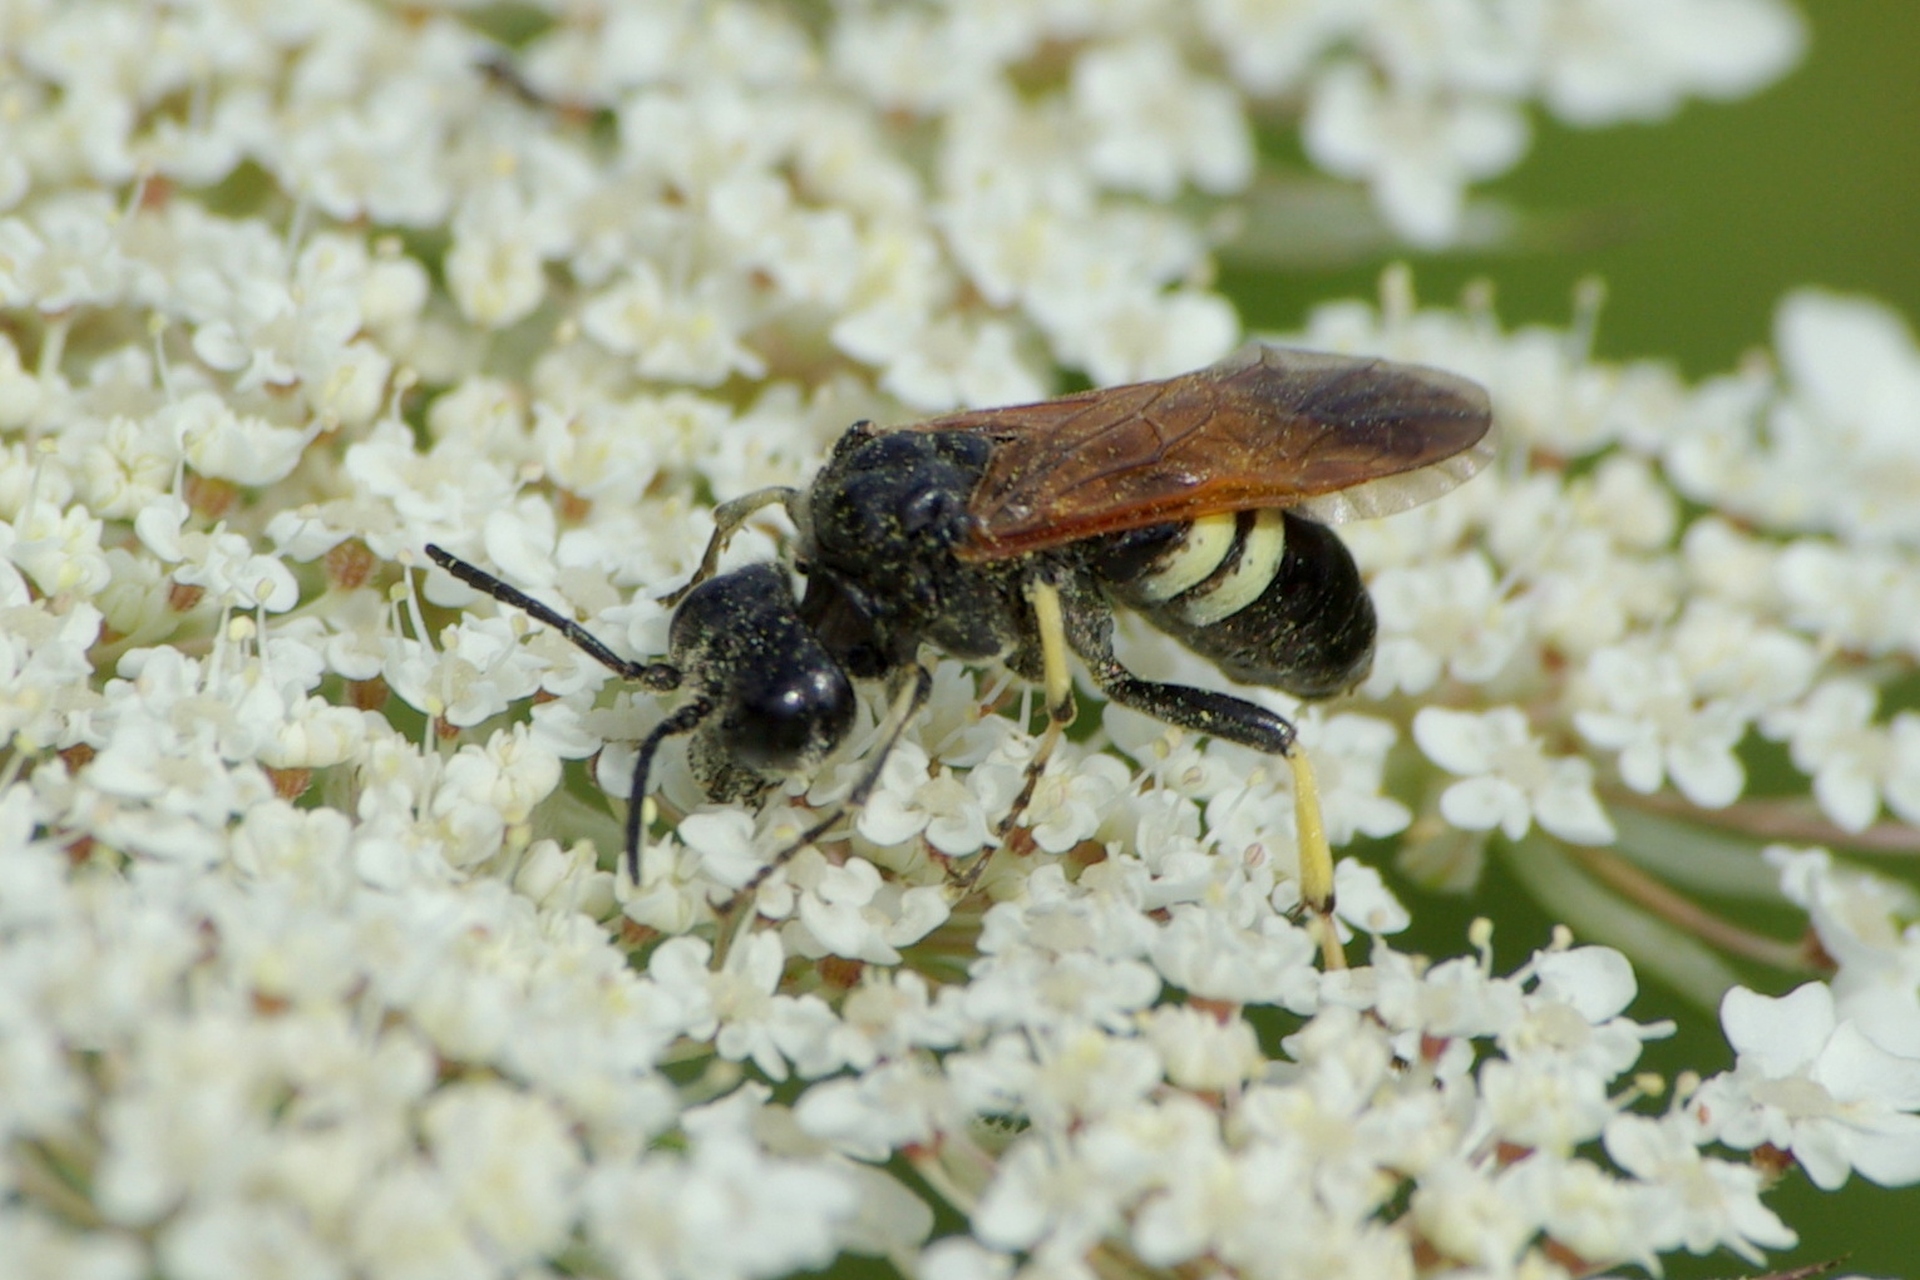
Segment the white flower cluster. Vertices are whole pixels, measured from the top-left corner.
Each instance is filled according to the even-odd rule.
[[[1210,277],[1211,211],[1256,180],[1255,132],[1297,113],[1311,157],[1371,186],[1389,223],[1422,242],[1454,235],[1465,185],[1518,159],[1527,102],[1591,125],[1755,87],[1792,61],[1801,29],[1779,0],[1326,0],[461,5],[23,2],[0,6],[0,1103],[0,1276],[773,1278],[863,1252],[927,1277],[1090,1276],[1123,1264],[1307,1276],[1556,1276],[1725,1246],[1752,1260],[1793,1238],[1757,1197],[1789,1156],[1818,1184],[1920,1181],[1920,944],[1912,901],[1823,853],[1776,848],[1762,874],[1812,921],[1834,980],[1777,1001],[1735,990],[1722,1012],[1739,1064],[1648,1110],[1625,958],[1560,940],[1505,977],[1485,953],[1434,964],[1384,944],[1409,918],[1372,867],[1339,865],[1340,924],[1372,963],[1329,975],[1288,913],[1298,899],[1291,779],[1278,762],[1116,710],[1054,756],[1005,851],[965,894],[950,865],[992,849],[1033,751],[1020,690],[949,661],[850,829],[793,858],[730,920],[714,912],[854,782],[873,751],[872,707],[827,766],[761,807],[707,805],[681,755],[661,759],[660,801],[682,819],[648,846],[637,885],[613,874],[621,834],[592,781],[624,789],[635,740],[664,712],[559,638],[418,567],[433,540],[559,602],[622,653],[660,655],[676,586],[711,529],[708,500],[803,479],[847,423],[1042,395],[1062,366],[1102,383],[1203,365],[1240,336]],[[1407,870],[1465,884],[1489,843],[1570,867],[1664,804],[1879,838],[1920,817],[1920,716],[1878,713],[1881,690],[1920,655],[1920,355],[1898,320],[1867,303],[1804,294],[1781,309],[1780,362],[1691,388],[1660,367],[1595,365],[1577,333],[1502,330],[1484,311],[1421,312],[1396,284],[1385,306],[1327,308],[1300,341],[1457,368],[1490,387],[1509,441],[1501,467],[1442,502],[1350,537],[1374,584],[1384,632],[1361,698],[1327,711],[1249,692],[1302,722],[1334,842],[1401,836]],[[1789,813],[1747,795],[1746,760],[1759,740],[1781,743],[1814,799]],[[1128,634],[1126,659],[1146,675],[1219,679],[1161,638]],[[933,1245],[934,1198],[972,1227]],[[771,525],[738,538],[738,556],[776,555]]]

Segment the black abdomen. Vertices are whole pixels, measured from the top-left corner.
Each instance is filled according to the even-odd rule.
[[[1089,562],[1115,603],[1134,610],[1239,681],[1277,687],[1301,697],[1325,697],[1343,692],[1364,679],[1370,667],[1377,625],[1372,605],[1351,555],[1330,528],[1276,509],[1212,515],[1190,523],[1161,525],[1100,539]]]

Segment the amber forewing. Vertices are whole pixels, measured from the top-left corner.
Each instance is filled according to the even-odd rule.
[[[1444,371],[1377,360],[1253,345],[1206,369],[1160,381],[1085,392],[1035,404],[959,414],[916,424],[907,430],[973,432],[994,440],[990,462],[968,505],[976,527],[965,558],[1001,559],[1114,532],[1228,511],[1307,504],[1316,497],[1367,486],[1363,515],[1384,514],[1428,499],[1473,472],[1484,456],[1491,409],[1478,384]],[[1453,459],[1453,465],[1395,489],[1394,477],[1409,476]]]

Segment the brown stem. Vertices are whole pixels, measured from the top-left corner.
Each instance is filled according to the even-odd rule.
[[[1703,809],[1672,792],[1645,794],[1612,790],[1606,796],[1609,803],[1625,804],[1652,812],[1730,830],[1762,840],[1824,845],[1871,853],[1904,856],[1920,856],[1920,827],[1897,821],[1880,821],[1859,832],[1846,831],[1819,814],[1805,798],[1747,799],[1722,809]]]
[[[1612,852],[1602,848],[1569,845],[1566,849],[1589,873],[1658,917],[1731,954],[1790,972],[1811,972],[1812,966],[1805,950],[1797,944],[1784,942],[1744,929],[1705,909]]]

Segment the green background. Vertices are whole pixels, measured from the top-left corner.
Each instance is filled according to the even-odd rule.
[[[1450,302],[1469,281],[1490,281],[1505,323],[1566,323],[1576,282],[1597,275],[1608,285],[1596,349],[1605,358],[1663,357],[1695,378],[1730,368],[1744,352],[1769,343],[1774,309],[1783,294],[1803,284],[1872,295],[1914,320],[1920,317],[1920,5],[1909,0],[1830,0],[1802,6],[1812,30],[1808,56],[1793,73],[1765,93],[1733,103],[1694,102],[1665,123],[1581,132],[1537,119],[1533,150],[1514,173],[1482,190],[1533,218],[1523,245],[1495,253],[1410,256],[1421,298]],[[1920,1277],[1920,1189],[1883,1190],[1856,1178],[1837,1196],[1815,1191],[1796,1173],[1767,1200],[1802,1236],[1800,1248],[1769,1260],[1780,1267],[1842,1259],[1836,1274]],[[1222,281],[1253,329],[1297,329],[1311,305],[1334,297],[1375,296],[1382,257],[1328,270],[1230,265]],[[1410,895],[1421,923],[1417,944],[1452,950],[1473,914],[1493,916],[1501,966],[1509,968],[1546,939],[1549,922],[1497,869],[1485,894],[1468,903]],[[1731,1064],[1712,1018],[1649,982],[1633,1012],[1640,1018],[1674,1017],[1682,1026],[1677,1041],[1649,1046],[1647,1067],[1717,1069]],[[1667,1274],[1678,1279],[1746,1275],[1754,1269],[1725,1253],[1704,1259],[1669,1257]],[[1754,986],[1778,994],[1801,980],[1749,970]],[[1779,919],[1742,921],[1780,932]]]
[[[1421,297],[1450,301],[1469,280],[1493,281],[1501,315],[1507,322],[1565,322],[1575,281],[1597,274],[1609,285],[1597,350],[1608,357],[1666,357],[1695,377],[1729,368],[1742,352],[1770,340],[1773,307],[1785,291],[1808,284],[1881,297],[1912,320],[1920,315],[1920,5],[1910,0],[1830,0],[1802,7],[1812,28],[1808,54],[1794,73],[1759,95],[1731,103],[1693,101],[1670,121],[1577,132],[1536,116],[1533,149],[1513,173],[1478,190],[1536,215],[1576,215],[1550,242],[1493,255],[1411,256]],[[1224,281],[1252,328],[1297,328],[1308,307],[1330,297],[1376,294],[1379,261],[1333,271],[1230,272]]]

